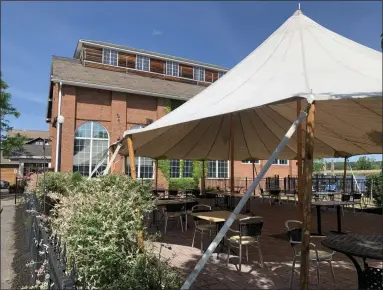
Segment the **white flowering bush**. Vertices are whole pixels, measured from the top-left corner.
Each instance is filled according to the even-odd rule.
[[[123,175],[108,175],[95,179],[87,180],[83,179],[70,189],[70,194],[61,197],[60,201],[55,206],[51,220],[53,230],[59,234],[66,243],[69,259],[68,265],[75,263],[80,283],[85,283],[86,287],[92,289],[100,288],[105,289],[174,289],[180,287],[181,281],[177,272],[170,267],[167,261],[162,261],[152,252],[148,250],[141,251],[138,247],[137,236],[139,232],[143,232],[145,240],[150,239],[145,230],[144,219],[152,210],[154,206],[154,202],[151,192],[151,182],[145,182],[133,180]]]

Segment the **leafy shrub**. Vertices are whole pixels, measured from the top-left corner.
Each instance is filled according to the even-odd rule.
[[[123,175],[107,175],[96,179],[84,180],[72,188],[72,194],[61,197],[61,202],[55,206],[52,227],[66,242],[70,265],[75,262],[80,281],[85,281],[87,288],[115,289],[174,289],[180,287],[180,280],[177,272],[171,269],[167,262],[159,261],[152,251],[140,251],[138,247],[137,238],[139,232],[143,232],[146,239],[148,239],[143,222],[145,218],[154,208],[154,201],[151,192],[151,182],[133,180]]]
[[[191,189],[198,188],[198,181],[196,182],[197,181],[193,178],[171,178],[169,181],[169,188],[172,189]]]
[[[383,205],[383,173],[378,173],[380,174],[372,174],[367,176],[367,179],[366,184],[368,193],[370,193],[371,191],[371,186],[372,188],[372,192],[373,196],[375,204],[380,207]]]

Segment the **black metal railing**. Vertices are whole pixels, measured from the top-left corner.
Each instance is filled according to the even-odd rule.
[[[46,289],[85,289],[85,287],[79,288],[77,285],[76,269],[74,263],[68,268],[68,264],[66,244],[62,242],[61,238],[52,232],[49,225],[46,223],[44,215],[40,211],[40,204],[38,198],[34,195],[25,193],[24,198],[25,200],[24,205],[25,209],[24,214],[24,218],[26,227],[28,247],[31,261],[30,264],[32,271],[32,276],[31,285],[46,283]]]

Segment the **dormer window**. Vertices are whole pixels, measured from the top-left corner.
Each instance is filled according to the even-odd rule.
[[[205,81],[205,69],[201,67],[194,67],[194,80],[201,81]]]
[[[221,78],[224,74],[224,72],[220,71],[218,71],[218,78]]]
[[[137,54],[136,63],[136,69],[138,70],[145,71],[149,71],[150,69],[150,58],[146,56],[138,55]]]
[[[166,74],[171,76],[175,76],[178,77],[179,75],[179,63],[171,61],[166,61]]]
[[[104,48],[103,51],[103,63],[105,64],[117,66],[118,54],[118,52],[114,50]]]

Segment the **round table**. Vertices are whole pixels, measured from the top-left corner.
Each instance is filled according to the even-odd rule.
[[[326,247],[335,251],[345,254],[353,263],[357,271],[358,277],[358,289],[383,289],[383,269],[368,266],[366,259],[383,260],[383,235],[344,234],[346,235],[338,235],[330,236],[322,240],[322,244]],[[364,270],[359,264],[355,257],[363,258]]]

